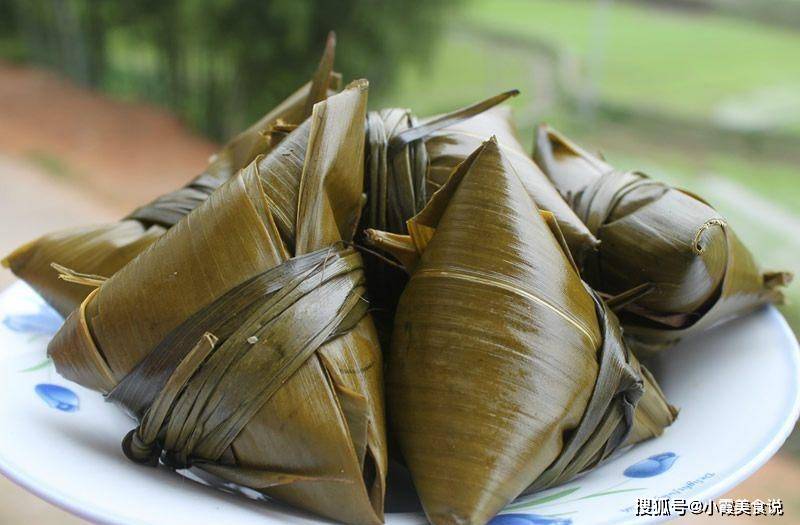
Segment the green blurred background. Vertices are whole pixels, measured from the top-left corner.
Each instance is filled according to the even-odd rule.
[[[512,102],[523,143],[531,144],[533,125],[546,120],[623,168],[637,168],[703,195],[726,216],[766,268],[800,270],[800,0],[489,0],[409,1],[347,0],[3,0],[0,4],[0,61],[7,65],[50,69],[80,86],[116,100],[160,106],[176,114],[188,128],[214,141],[221,141],[261,115],[307,78],[314,66],[329,28],[338,34],[337,69],[348,79],[367,76],[371,83],[371,106],[410,106],[420,117],[448,110],[514,87],[523,93]],[[788,287],[788,304],[781,308],[797,334],[800,330],[800,285]],[[64,161],[50,152],[38,151],[28,157],[47,171],[70,175]],[[798,433],[783,451],[800,455]]]

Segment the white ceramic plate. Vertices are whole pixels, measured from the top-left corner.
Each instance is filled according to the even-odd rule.
[[[800,361],[796,339],[778,311],[769,307],[682,344],[650,365],[671,401],[682,408],[678,420],[662,437],[629,449],[592,472],[572,482],[514,502],[492,521],[493,525],[513,525],[611,523],[648,519],[635,517],[637,498],[673,498],[706,500],[722,494],[753,473],[777,451],[791,431],[800,411]],[[31,492],[83,518],[99,523],[150,524],[238,524],[319,523],[319,519],[304,513],[229,485],[211,489],[190,473],[193,481],[166,470],[133,465],[123,457],[120,440],[135,424],[96,393],[60,378],[45,355],[46,343],[62,321],[29,287],[19,282],[0,295],[0,423],[0,471]],[[426,523],[401,482],[395,482],[387,501],[387,523],[393,525]]]

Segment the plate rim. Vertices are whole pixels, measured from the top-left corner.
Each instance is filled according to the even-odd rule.
[[[769,304],[755,312],[765,311],[771,318],[775,319],[780,327],[782,334],[789,342],[789,348],[785,352],[791,363],[793,370],[792,374],[796,380],[792,384],[794,391],[794,399],[790,409],[781,423],[778,430],[759,452],[741,467],[714,485],[699,492],[693,499],[706,500],[717,497],[730,490],[751,476],[777,454],[794,429],[800,416],[800,344],[797,337],[785,318],[775,305]]]

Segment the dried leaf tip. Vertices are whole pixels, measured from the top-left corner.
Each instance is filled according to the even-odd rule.
[[[324,51],[319,63],[318,70],[321,74],[324,74],[324,78],[328,79],[332,71],[332,70],[335,59],[336,43],[337,43],[335,31],[331,30],[327,36]]]
[[[325,99],[331,83],[331,76],[333,72],[335,57],[336,38],[334,32],[330,31],[326,39],[325,47],[321,58],[315,73],[312,79],[304,111],[305,116],[310,115],[316,103]]]
[[[768,271],[763,274],[764,284],[768,289],[774,289],[787,286],[793,281],[794,277],[793,273],[785,271]]]
[[[559,158],[568,157],[578,157],[587,163],[601,174],[613,169],[604,161],[604,157],[600,154],[593,155],[547,123],[543,123],[537,126],[536,139],[533,158],[551,179],[558,170],[556,162]]]
[[[80,273],[54,262],[49,265],[59,273],[58,278],[65,281],[78,284],[94,287],[99,287],[109,278],[97,275]]]
[[[327,36],[326,41],[326,52],[330,51],[332,54],[335,50],[336,42],[336,34],[334,30],[330,30]]]
[[[367,244],[382,250],[390,254],[401,263],[400,267],[408,273],[412,272],[418,261],[420,255],[413,242],[410,236],[372,229],[366,229],[364,232],[364,239]],[[384,262],[393,263],[393,261],[387,260]],[[373,254],[382,258],[381,254]]]
[[[363,78],[361,79],[357,79],[352,81],[347,85],[345,89],[357,89],[362,92],[368,91],[369,85],[369,81]]]

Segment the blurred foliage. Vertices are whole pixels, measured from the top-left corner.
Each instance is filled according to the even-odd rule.
[[[338,37],[337,69],[348,79],[367,76],[372,82],[373,93],[388,89],[398,65],[424,61],[428,50],[435,40],[443,14],[456,1],[388,0],[12,0],[0,3],[0,50],[5,56],[40,63],[66,74],[79,82],[126,98],[144,98],[171,107],[191,124],[217,140],[229,135],[256,119],[308,78],[319,58],[328,30],[336,30]]]

